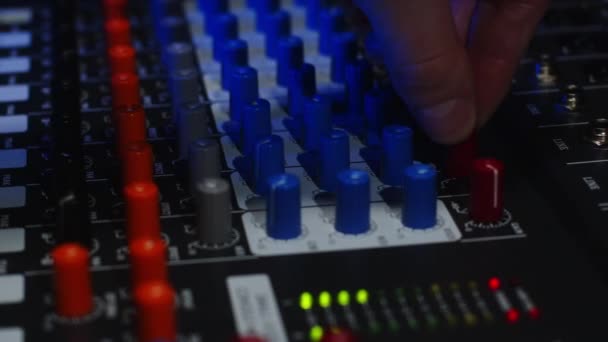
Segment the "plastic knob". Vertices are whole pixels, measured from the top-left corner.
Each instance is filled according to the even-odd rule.
[[[320,187],[325,190],[331,192],[336,192],[338,185],[338,174],[342,171],[348,169],[350,165],[349,135],[343,130],[334,129],[327,135],[322,138],[320,153],[321,157]]]
[[[165,242],[161,239],[141,238],[129,242],[129,258],[131,266],[131,274],[132,284],[136,287],[147,282],[154,281],[168,281],[167,258],[167,248]]]
[[[341,233],[351,235],[362,234],[368,231],[370,227],[370,178],[366,171],[350,169],[342,171],[338,175],[338,182],[336,194],[336,206],[335,229]]]
[[[131,45],[131,37],[130,24],[128,20],[124,18],[113,18],[105,22],[106,40],[107,46],[110,47],[117,45]]]
[[[181,159],[187,159],[190,146],[194,141],[207,137],[209,133],[205,106],[199,103],[187,103],[180,106],[178,117],[178,145],[179,155]]]
[[[404,226],[415,229],[423,229],[430,228],[436,225],[437,217],[437,183],[436,176],[437,172],[433,166],[422,164],[415,164],[405,168],[404,195],[404,199],[402,215],[402,222]]]
[[[196,64],[194,58],[194,54],[192,45],[188,43],[180,42],[175,42],[168,45],[165,50],[166,62],[169,70],[196,69]]]
[[[128,45],[113,45],[109,50],[109,59],[111,72],[114,74],[117,73],[137,73],[136,58],[136,54],[135,50],[132,46]]]
[[[319,15],[319,50],[322,54],[331,55],[334,42],[334,38],[337,33],[344,31],[346,24],[345,15],[344,10],[333,6],[332,8],[321,11]]]
[[[154,183],[148,182],[135,182],[126,185],[124,188],[124,195],[126,203],[126,214],[127,236],[130,241],[141,238],[156,239],[160,238],[160,231],[159,192],[157,187]]]
[[[230,116],[232,121],[238,122],[242,122],[244,106],[249,103],[255,100],[259,97],[258,82],[258,74],[255,68],[248,67],[238,67],[233,72],[230,83]]]
[[[266,46],[266,55],[271,58],[277,58],[278,54],[278,42],[283,38],[288,37],[291,33],[291,18],[290,13],[284,10],[280,10],[266,16],[264,27]]]
[[[197,183],[194,196],[196,204],[196,222],[200,241],[204,244],[212,245],[223,244],[230,242],[232,238],[231,194],[229,183],[222,179],[209,178]]]
[[[70,318],[79,318],[85,316],[93,311],[94,307],[93,296],[89,266],[89,255],[88,251],[84,246],[74,243],[64,243],[54,248],[52,253],[54,276],[54,283],[56,310],[59,316]]]
[[[123,184],[129,184],[135,182],[153,182],[153,154],[151,145],[144,141],[134,141],[127,144],[125,148],[125,154],[123,159],[122,168]]]
[[[289,174],[280,174],[268,178],[269,188],[269,193],[267,199],[267,211],[266,222],[267,234],[274,239],[285,240],[294,239],[301,235],[302,230],[301,223],[301,210],[300,187],[300,182],[297,176]]]
[[[266,195],[269,187],[268,180],[271,176],[284,173],[284,146],[282,138],[276,135],[273,135],[258,141],[255,146],[253,161],[253,182],[255,194]]]
[[[332,56],[331,63],[331,75],[332,81],[341,83],[345,81],[346,77],[346,69],[348,64],[355,62],[357,55],[357,39],[354,33],[350,32],[335,34],[331,56]]]
[[[304,62],[304,45],[301,38],[294,36],[290,36],[282,39],[279,43],[278,50],[277,83],[282,86],[287,87],[289,84],[289,79],[290,71],[296,69],[300,69]]]
[[[213,35],[213,56],[215,60],[221,61],[223,49],[224,44],[228,41],[238,38],[238,19],[235,14],[226,13],[219,16],[215,19],[212,35]]]
[[[483,158],[474,160],[472,167],[471,186],[471,194],[470,215],[473,220],[480,223],[490,223],[499,221],[502,218],[504,205],[504,165],[500,160],[489,158]]]
[[[388,185],[399,187],[403,185],[403,173],[406,167],[412,164],[412,147],[413,131],[408,127],[404,126],[392,125],[384,128],[382,138],[381,178],[382,182]]]
[[[141,284],[136,287],[134,293],[134,300],[136,308],[138,333],[138,341],[142,342],[177,341],[176,324],[175,301],[175,292],[166,281],[149,281]]]
[[[242,40],[231,40],[224,44],[221,70],[222,84],[222,88],[226,90],[230,90],[230,78],[236,67],[246,67],[248,64],[248,46],[246,41]]]
[[[118,73],[113,75],[111,80],[112,108],[127,106],[139,105],[141,102],[139,78],[133,73]]]
[[[372,67],[370,63],[362,58],[347,65],[345,72],[345,78],[348,103],[348,113],[351,117],[358,118],[364,118],[365,100],[365,96],[372,87],[373,85],[373,80]]]
[[[118,152],[123,162],[130,162],[125,159],[127,147],[132,142],[146,141],[147,134],[145,113],[143,107],[137,105],[135,106],[129,106],[121,107],[116,109],[117,114],[117,130],[118,128],[117,142]]]
[[[262,99],[258,99],[251,102],[244,107],[243,129],[242,131],[243,135],[242,137],[243,155],[253,157],[253,152],[258,141],[271,135],[271,110],[270,103],[266,100]]]
[[[201,139],[194,142],[190,145],[189,156],[189,169],[190,189],[192,194],[194,194],[196,185],[206,179],[213,178],[219,178],[222,167],[220,157],[221,159],[221,153],[219,144],[216,140],[208,139]]]
[[[329,133],[332,127],[331,108],[331,103],[329,99],[321,95],[318,95],[306,100],[305,109],[303,131],[304,148],[310,151],[319,150],[321,143],[321,138]]]

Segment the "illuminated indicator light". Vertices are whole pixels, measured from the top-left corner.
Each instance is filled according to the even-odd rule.
[[[300,305],[301,309],[306,310],[310,310],[313,306],[313,297],[309,292],[305,292],[301,294],[300,299]]]
[[[348,306],[350,303],[350,295],[348,291],[344,290],[343,290],[338,293],[337,298],[339,305],[344,306]]]
[[[319,300],[319,305],[323,308],[327,308],[331,306],[331,296],[329,292],[325,291],[324,291],[319,294],[318,302]]]
[[[357,291],[356,296],[356,300],[359,304],[363,305],[368,303],[369,299],[369,293],[368,291],[364,289],[361,289]]]
[[[310,329],[309,336],[311,341],[314,342],[321,341],[322,337],[323,339],[324,332],[323,328],[321,326],[315,325]]]
[[[489,288],[493,291],[498,291],[496,290],[500,289],[501,285],[500,279],[496,277],[492,277],[488,282],[488,284]]]
[[[515,323],[519,320],[519,312],[515,309],[512,308],[507,311],[506,316],[508,323],[514,324]]]
[[[532,307],[528,312],[530,318],[534,320],[539,319],[540,315],[540,310],[538,308],[534,307]]]

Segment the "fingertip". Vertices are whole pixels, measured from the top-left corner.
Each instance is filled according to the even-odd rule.
[[[455,144],[464,141],[474,130],[476,126],[476,114],[474,101],[464,98],[457,98],[420,110],[416,115],[418,122],[433,141],[442,144]]]

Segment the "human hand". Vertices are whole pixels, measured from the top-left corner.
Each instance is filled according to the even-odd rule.
[[[509,89],[513,75],[538,23],[551,0],[354,0],[370,21],[374,35],[377,39],[395,89],[406,102],[423,128],[435,142],[448,144],[460,142],[488,120]]]

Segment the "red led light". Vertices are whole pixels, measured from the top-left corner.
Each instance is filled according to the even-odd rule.
[[[540,312],[538,308],[534,307],[528,311],[528,313],[530,318],[534,320],[535,320],[539,319],[540,315]]]
[[[515,309],[512,308],[507,311],[506,316],[508,323],[514,324],[515,323],[519,320],[519,316],[520,316],[519,312]]]
[[[493,291],[499,290],[501,286],[501,282],[500,279],[496,277],[493,277],[489,279],[488,284],[489,288]]]

